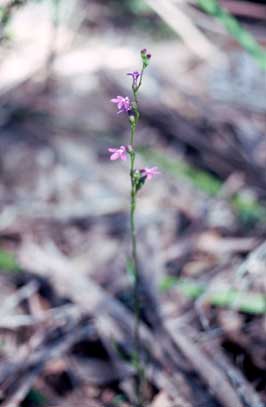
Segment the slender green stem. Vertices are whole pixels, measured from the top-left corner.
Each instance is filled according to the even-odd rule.
[[[143,72],[142,70],[140,82],[137,88],[132,85],[133,97],[134,101],[133,105],[134,117],[134,121],[130,125],[130,143],[132,147],[132,150],[130,154],[130,167],[131,189],[130,216],[131,249],[132,262],[134,271],[134,311],[135,315],[134,338],[135,351],[134,354],[134,363],[137,375],[136,382],[136,393],[137,407],[143,407],[143,394],[144,370],[141,361],[140,336],[139,332],[140,322],[141,303],[140,302],[140,278],[138,266],[137,247],[135,219],[136,204],[137,194],[135,176],[135,160],[136,154],[134,148],[134,142],[137,123],[138,123],[140,116],[138,105],[137,94],[142,78]]]
[[[136,199],[136,186],[134,177],[135,165],[135,161],[134,140],[136,127],[135,123],[131,124],[131,129],[130,142],[133,149],[130,155],[130,167],[131,189],[130,214],[131,249],[132,261],[134,272],[134,309],[135,315],[134,338],[135,351],[134,354],[134,363],[137,373],[136,387],[136,391],[137,407],[142,407],[142,401],[143,368],[141,364],[140,349],[139,327],[140,323],[140,308],[139,283],[140,283],[138,267],[137,249],[136,232],[135,221]]]
[[[138,91],[142,84],[142,81],[145,67],[143,63],[142,69],[140,75],[140,80],[138,86],[136,88],[136,92]]]
[[[141,305],[140,286],[140,275],[138,266],[137,245],[135,221],[135,216],[137,196],[138,191],[137,186],[135,164],[136,153],[135,152],[134,146],[136,127],[140,117],[137,94],[142,82],[143,75],[145,67],[143,64],[138,85],[134,83],[132,85],[133,101],[132,105],[133,109],[133,117],[130,121],[130,143],[131,147],[130,152],[130,168],[131,188],[130,211],[130,223],[131,245],[131,257],[134,274],[134,311],[135,315],[134,338],[135,351],[133,360],[136,370],[136,399],[137,407],[143,407],[143,388],[145,377],[145,371],[141,359],[140,328]]]

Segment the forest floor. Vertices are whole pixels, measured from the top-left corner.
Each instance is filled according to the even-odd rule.
[[[38,37],[29,22],[38,5],[27,11],[16,24],[27,23],[31,44],[23,48],[18,38],[12,48],[4,51],[2,62],[0,127],[0,210],[0,299],[0,407],[73,406],[131,406],[134,402],[134,369],[130,357],[134,349],[133,332],[132,285],[125,266],[129,246],[128,227],[129,181],[127,163],[110,162],[107,148],[128,142],[128,124],[125,117],[117,115],[110,99],[119,94],[127,95],[130,85],[126,72],[136,69],[139,63],[138,51],[145,46],[152,51],[152,64],[146,75],[140,97],[142,118],[137,135],[140,165],[148,162],[159,167],[162,174],[144,187],[138,199],[137,221],[142,283],[141,341],[146,369],[145,398],[150,407],[262,407],[266,405],[266,318],[265,173],[266,142],[263,99],[258,96],[246,101],[245,92],[262,92],[257,69],[244,55],[243,65],[250,64],[253,75],[247,87],[229,85],[233,74],[245,80],[240,63],[238,74],[196,59],[172,34],[154,41],[154,33],[145,35],[122,26],[96,2],[92,9],[99,24],[93,27],[90,20],[76,37],[68,28],[58,32],[60,46],[52,64],[45,67],[46,53],[37,52],[42,46],[46,24],[37,27],[44,34]],[[22,65],[22,71],[15,78],[13,66]],[[241,54],[237,53],[233,60],[241,60]]]

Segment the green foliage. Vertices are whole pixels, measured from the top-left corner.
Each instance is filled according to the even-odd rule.
[[[143,0],[131,0],[126,3],[128,3],[128,7],[131,11],[137,15],[139,14],[143,14],[149,11],[150,9],[147,5]]]
[[[199,170],[186,163],[182,160],[177,158],[173,159],[159,152],[142,148],[140,152],[142,155],[176,178],[181,178],[189,180],[196,188],[204,192],[211,197],[215,197],[219,192],[223,184],[219,179],[212,175],[211,175],[204,171]],[[230,202],[237,214],[241,222],[248,226],[260,221],[265,223],[266,215],[266,209],[257,201],[244,196],[241,194],[237,194]]]
[[[170,173],[170,174],[179,178],[187,178],[192,182],[194,186],[212,196],[216,195],[219,191],[222,185],[221,181],[206,172],[194,168],[183,161],[179,159],[171,159],[167,156],[157,151],[143,149],[139,152],[143,155],[157,164],[163,169]]]
[[[261,47],[253,36],[241,26],[235,18],[227,11],[218,4],[217,0],[198,0],[198,3],[204,11],[216,18],[220,21],[231,36],[250,54],[254,57],[259,64],[262,69],[266,69],[266,51]]]
[[[114,6],[120,9],[123,13],[127,12],[128,13],[132,13],[137,15],[148,12],[150,9],[145,2],[146,1],[140,0],[110,0],[111,6]]]
[[[8,4],[4,6],[0,6],[0,41],[9,37],[6,33],[6,30],[9,24],[13,14],[15,10],[27,3],[28,0],[11,0]]]
[[[0,6],[0,28],[1,28],[8,24],[10,18],[10,14],[7,9],[8,8],[6,8],[2,6]]]
[[[32,388],[28,394],[25,400],[25,402],[27,405],[31,405],[35,407],[41,407],[47,405],[47,400],[46,398],[39,390]]]
[[[148,37],[152,39],[153,42],[159,39],[171,39],[176,37],[176,35],[172,29],[159,17],[155,15],[153,10],[148,6],[144,0],[105,0],[105,1],[114,13],[115,19],[118,15],[123,27],[127,30],[134,30],[139,34],[143,34]]]
[[[0,269],[9,272],[19,272],[20,270],[20,268],[17,263],[13,255],[6,251],[2,250],[0,250]]]
[[[178,279],[177,277],[171,276],[166,276],[161,283],[160,288],[161,292],[165,292],[174,287],[178,285],[178,286],[181,290],[183,294],[192,299],[196,299],[197,298],[204,293],[205,289],[203,284],[197,283],[196,285],[194,281],[188,280]]]
[[[225,287],[215,290],[208,291],[208,285],[191,279],[182,279],[169,276],[164,278],[161,284],[161,291],[164,292],[174,287],[176,287],[185,296],[194,300],[205,294],[204,300],[209,304],[220,307],[225,307],[251,314],[266,314],[266,296],[261,293],[257,293],[248,291],[239,291],[230,287]]]
[[[117,395],[113,398],[112,403],[116,406],[120,406],[125,404],[127,400],[124,395],[120,394]]]
[[[244,197],[243,195],[237,195],[232,199],[232,204],[234,208],[238,213],[241,221],[245,224],[248,225],[256,223],[257,221],[266,219],[266,211],[265,207],[261,206],[255,199],[252,199],[248,197]]]

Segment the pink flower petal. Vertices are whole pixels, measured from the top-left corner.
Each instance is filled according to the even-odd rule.
[[[108,151],[111,153],[110,160],[115,160],[119,159],[123,160],[123,161],[127,159],[127,148],[125,146],[121,146],[118,148],[108,148]]]
[[[118,152],[116,152],[111,155],[110,160],[116,160],[120,158],[120,156]]]

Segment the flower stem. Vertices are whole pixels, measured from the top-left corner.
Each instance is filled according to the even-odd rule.
[[[133,291],[135,320],[134,331],[134,342],[135,348],[133,362],[136,369],[136,397],[137,407],[143,407],[143,393],[144,371],[141,361],[140,336],[139,332],[140,322],[140,313],[141,309],[140,298],[140,277],[138,267],[137,246],[135,220],[136,202],[137,195],[136,184],[134,175],[135,173],[135,160],[136,154],[134,148],[134,143],[136,126],[140,116],[137,101],[137,90],[133,88],[134,102],[134,110],[135,118],[134,122],[130,124],[130,143],[132,147],[132,150],[130,154],[130,167],[131,189],[130,212],[130,223],[131,245],[131,249],[132,263],[134,275],[134,293]]]
[[[141,359],[140,327],[141,307],[140,282],[140,275],[138,266],[137,245],[135,221],[135,215],[137,199],[137,192],[138,192],[135,174],[135,162],[136,154],[134,146],[136,127],[140,117],[137,94],[142,83],[142,80],[145,67],[143,63],[139,84],[136,86],[133,81],[132,87],[133,99],[132,107],[134,115],[133,120],[130,121],[130,143],[131,147],[130,158],[131,199],[130,200],[130,224],[131,246],[131,256],[134,278],[134,285],[133,289],[135,322],[134,327],[134,343],[135,347],[133,361],[136,371],[136,407],[143,407],[144,404],[143,389],[145,377],[145,371]]]

